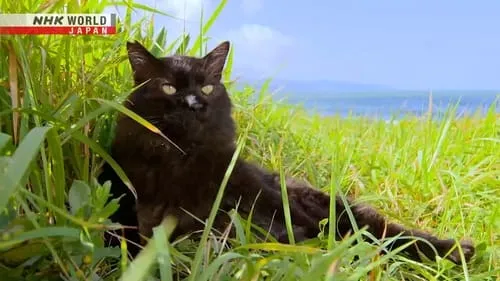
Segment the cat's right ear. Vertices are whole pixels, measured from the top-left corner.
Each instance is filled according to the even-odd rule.
[[[134,73],[134,80],[139,84],[151,78],[154,70],[157,66],[159,61],[143,46],[137,42],[127,42],[127,48],[129,61],[131,66]]]

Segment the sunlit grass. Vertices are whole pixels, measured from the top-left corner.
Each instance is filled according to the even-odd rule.
[[[196,55],[203,52],[210,28],[225,5],[224,0],[201,28],[201,35],[191,41],[188,36],[167,42],[165,29],[156,32],[146,18],[139,22],[131,23],[132,2],[126,1],[122,5],[128,7],[119,35],[105,37],[27,36],[0,36],[0,203],[0,275],[3,280],[110,280],[123,276],[124,280],[135,280],[153,275],[160,276],[164,280],[352,280],[496,280],[500,273],[498,268],[500,221],[500,129],[497,105],[493,103],[487,115],[474,114],[456,120],[452,109],[440,120],[408,115],[394,122],[357,117],[341,118],[307,114],[305,110],[272,100],[267,88],[236,90],[229,85],[235,105],[234,116],[239,125],[241,156],[281,173],[306,179],[320,189],[352,195],[375,206],[389,217],[406,225],[431,231],[442,237],[471,237],[478,248],[475,259],[468,265],[456,266],[445,260],[434,263],[416,263],[394,254],[378,256],[376,247],[363,243],[352,245],[362,231],[339,243],[324,235],[305,244],[291,245],[259,242],[250,232],[251,226],[235,213],[230,213],[237,235],[235,239],[205,230],[200,245],[188,240],[168,244],[165,240],[176,223],[171,221],[156,229],[154,238],[139,259],[131,265],[121,249],[104,248],[102,236],[105,229],[114,227],[106,219],[116,208],[118,201],[106,203],[110,186],[100,186],[95,179],[104,160],[113,163],[107,152],[113,136],[114,112],[124,109],[118,105],[132,88],[131,70],[126,60],[125,41],[133,39],[141,41],[158,56],[178,52]],[[2,2],[1,11],[14,12],[61,11],[63,2],[26,0],[21,2]],[[99,13],[108,5],[108,1],[80,1],[83,5],[69,4],[70,11]],[[230,56],[224,79],[229,81],[234,58]],[[206,224],[211,224],[214,212]]]

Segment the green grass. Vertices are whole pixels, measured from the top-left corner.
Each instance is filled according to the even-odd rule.
[[[230,240],[206,230],[201,243],[195,246],[188,240],[169,244],[165,241],[175,224],[175,220],[166,220],[163,227],[156,228],[154,238],[138,259],[131,264],[123,254],[125,250],[104,248],[102,238],[105,229],[115,227],[106,219],[117,207],[117,202],[106,203],[110,186],[100,186],[95,179],[104,160],[109,161],[119,170],[107,153],[113,134],[113,119],[119,103],[132,89],[131,71],[126,59],[125,40],[138,39],[158,55],[183,52],[194,55],[204,53],[210,27],[224,7],[225,0],[200,28],[202,32],[192,40],[188,36],[166,42],[167,30],[155,31],[149,17],[132,24],[130,17],[132,10],[142,8],[126,0],[127,12],[120,34],[108,37],[30,36],[0,36],[0,139],[0,274],[2,280],[87,280],[145,280],[154,274],[163,280],[256,280],[499,280],[500,188],[500,129],[495,103],[486,115],[477,114],[455,119],[452,107],[444,118],[437,120],[409,115],[395,123],[358,117],[340,118],[307,114],[304,110],[272,99],[266,88],[237,90],[229,85],[235,105],[234,116],[239,126],[241,156],[281,173],[306,179],[325,191],[336,190],[370,203],[394,221],[431,231],[442,237],[471,237],[477,246],[477,254],[470,264],[455,266],[447,261],[417,263],[395,255],[377,256],[377,247],[362,243],[351,246],[361,232],[344,241],[335,241],[324,235],[303,245],[282,245],[274,243],[258,243],[245,220],[232,212],[237,238]],[[17,2],[2,0],[1,12],[61,12],[63,2],[31,0]],[[70,12],[102,12],[108,1],[69,2]],[[231,57],[224,77],[230,81],[232,61],[239,59]]]

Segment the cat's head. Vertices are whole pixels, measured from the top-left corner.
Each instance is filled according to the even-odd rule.
[[[231,116],[231,102],[227,92],[221,81],[223,71],[230,46],[227,41],[220,44],[203,57],[180,56],[176,55],[158,58],[154,56],[138,42],[127,42],[128,57],[134,74],[135,85],[143,85],[128,97],[126,105],[131,109],[167,133],[195,136],[197,132],[212,130],[233,130],[233,122]]]

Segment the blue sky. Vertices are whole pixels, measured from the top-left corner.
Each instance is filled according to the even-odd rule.
[[[223,40],[231,40],[235,51],[235,76],[245,79],[261,78],[270,76],[288,80],[336,80],[362,83],[379,84],[408,89],[500,89],[500,0],[469,1],[432,0],[388,0],[366,1],[350,0],[346,1],[324,0],[307,1],[289,0],[230,0],[210,33],[213,38],[208,46],[213,46]],[[185,20],[175,20],[165,17],[157,18],[157,25],[164,26],[175,36],[185,27],[193,33],[198,33],[201,7],[207,15],[216,7],[218,0],[140,0]]]

